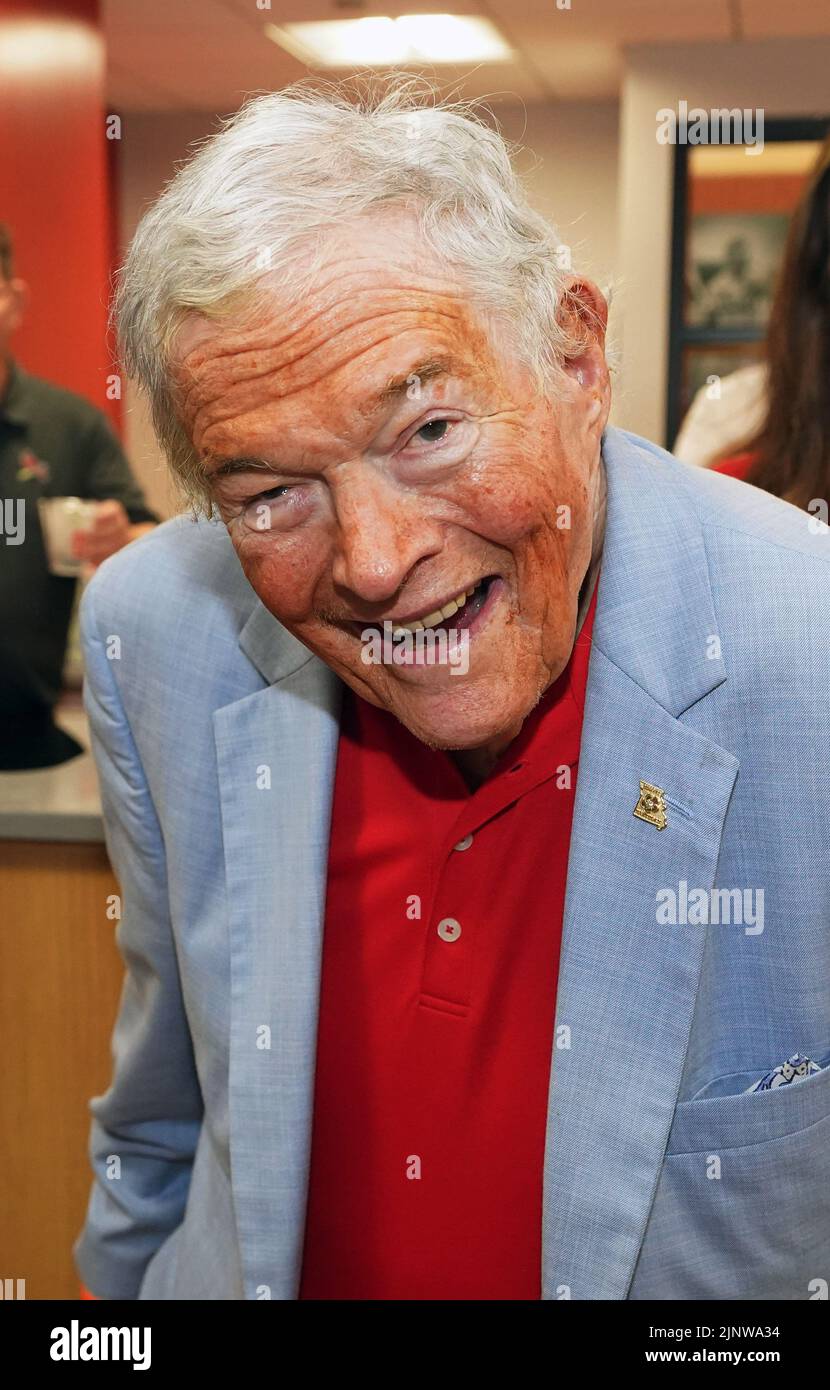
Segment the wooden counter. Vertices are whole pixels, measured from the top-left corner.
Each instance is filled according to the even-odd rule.
[[[93,1177],[87,1152],[90,1123],[88,1100],[107,1089],[111,1072],[110,1039],[123,981],[123,966],[113,937],[117,923],[106,916],[108,896],[119,891],[100,835],[91,839],[88,816],[78,833],[78,822],[66,808],[66,840],[62,842],[60,812],[52,805],[48,820],[38,822],[35,805],[29,839],[8,824],[0,841],[0,1053],[3,1063],[0,1091],[0,1279],[25,1279],[26,1299],[77,1299],[79,1283],[70,1250],[83,1225]],[[21,777],[43,778],[38,774],[3,774],[18,785]],[[79,758],[63,766],[66,771],[86,760]]]

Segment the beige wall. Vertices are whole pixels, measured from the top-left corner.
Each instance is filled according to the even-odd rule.
[[[497,112],[501,126],[508,139],[520,142],[524,148],[517,160],[519,170],[526,179],[535,205],[556,225],[564,243],[571,247],[574,266],[591,275],[604,288],[615,278],[617,255],[617,224],[618,104],[614,103],[568,103]]]
[[[823,39],[711,45],[645,46],[628,50],[621,100],[618,272],[621,287],[615,303],[617,335],[621,359],[614,423],[664,444],[670,275],[673,148],[656,142],[656,111],[685,99],[690,107],[763,109],[765,121],[782,116],[826,114],[830,106],[830,41]]]
[[[495,110],[507,139],[523,145],[517,161],[537,206],[556,223],[563,242],[571,247],[574,264],[592,274],[604,288],[615,274],[617,207],[617,105],[572,103],[555,106]],[[215,124],[209,113],[126,114],[121,151],[120,210],[122,244],[125,249],[143,211],[173,174],[175,163],[184,159],[189,143],[208,134]],[[125,393],[125,436],[129,457],[152,506],[166,517],[178,508],[141,396],[128,384]]]

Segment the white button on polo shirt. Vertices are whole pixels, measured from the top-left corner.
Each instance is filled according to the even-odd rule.
[[[452,918],[444,918],[439,922],[437,930],[440,938],[446,942],[450,943],[455,941],[461,936],[461,927],[457,920]]]

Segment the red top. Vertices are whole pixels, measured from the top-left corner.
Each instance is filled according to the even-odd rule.
[[[714,471],[718,471],[745,481],[747,474],[756,459],[752,453],[745,452],[722,460],[712,466]]]
[[[557,976],[570,832],[596,591],[569,665],[536,707],[489,777],[471,793],[450,754],[423,746],[394,716],[345,691],[331,826],[314,1105],[314,1122],[301,1299],[540,1299],[542,1186]]]

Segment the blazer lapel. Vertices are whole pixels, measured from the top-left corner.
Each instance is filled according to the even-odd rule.
[[[220,783],[228,909],[231,991],[229,1126],[233,1189],[246,1298],[296,1299],[299,1290],[311,1135],[317,1022],[329,831],[342,687],[336,675],[296,640],[258,603],[241,637],[242,647],[271,685],[215,712],[214,723]]]
[[[543,1210],[543,1298],[624,1299],[632,1278],[655,1190],[678,1093],[693,1015],[707,928],[700,925],[662,925],[657,921],[657,892],[664,888],[710,888],[715,880],[722,826],[739,766],[735,756],[680,722],[679,716],[726,679],[704,545],[676,465],[650,456],[620,432],[608,430],[603,448],[608,480],[608,518],[590,664],[569,863],[546,1143]],[[668,824],[662,829],[633,815],[642,779],[664,791]]]

